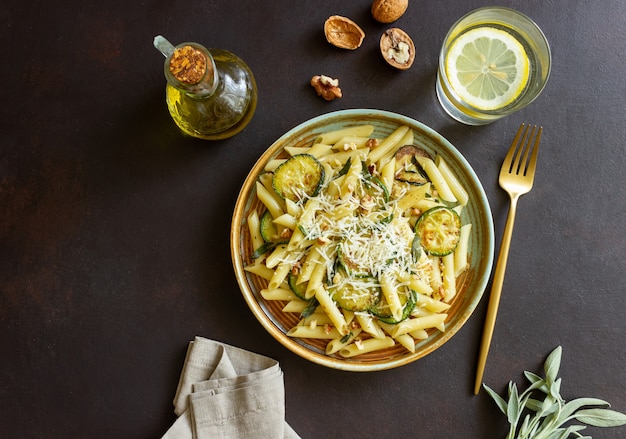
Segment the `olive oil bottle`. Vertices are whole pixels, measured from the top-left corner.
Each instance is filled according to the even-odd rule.
[[[248,125],[256,109],[257,97],[257,86],[251,70],[239,57],[225,50],[219,49],[208,49],[197,43],[184,43],[174,46],[161,36],[156,36],[153,44],[166,58],[164,72],[167,80],[166,91],[166,102],[171,117],[182,132],[193,137],[209,140],[216,140],[228,138],[238,133]]]

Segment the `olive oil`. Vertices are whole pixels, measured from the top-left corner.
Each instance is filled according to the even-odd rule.
[[[255,81],[251,71],[239,58],[227,51],[216,49],[211,49],[219,79],[217,87],[213,94],[206,96],[198,96],[179,89],[168,83],[166,90],[166,100],[169,112],[176,124],[184,133],[194,137],[210,140],[224,139],[233,136],[245,128],[250,121],[255,111],[257,100],[257,90]]]
[[[183,43],[175,47],[161,36],[156,36],[154,46],[166,56],[165,75],[167,80],[166,93],[166,103],[171,116],[182,132],[193,137],[209,140],[225,139],[238,133],[246,127],[255,112],[257,100],[257,86],[251,70],[239,57],[225,50],[219,49],[208,49],[196,43]]]

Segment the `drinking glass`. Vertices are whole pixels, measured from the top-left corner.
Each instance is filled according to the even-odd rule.
[[[445,38],[440,54],[436,88],[438,98],[443,108],[452,118],[469,125],[485,125],[519,110],[534,101],[545,87],[551,70],[551,52],[546,37],[534,21],[518,11],[503,7],[483,7],[470,12],[457,21],[451,28]],[[486,37],[484,41],[488,41],[492,35],[504,35],[504,40],[511,42],[527,60],[522,60],[523,73],[512,73],[521,75],[524,80],[520,80],[519,90],[510,90],[509,97],[502,105],[480,105],[468,92],[469,87],[461,89],[459,85],[463,80],[465,85],[475,77],[479,81],[481,75],[469,76],[467,70],[462,73],[460,69],[468,67],[468,57],[460,65],[459,62],[471,47],[464,44],[476,37]],[[456,41],[471,31],[475,31],[458,42],[465,47],[458,58],[459,47],[452,50],[457,52],[450,59],[457,59],[454,66],[447,65],[447,60]],[[507,88],[505,84],[499,84],[493,90],[500,91]],[[496,64],[482,66],[483,72]],[[493,79],[497,82],[498,75],[493,75],[489,80]],[[476,73],[480,73],[480,66],[476,66]],[[463,74],[466,76],[453,77]]]

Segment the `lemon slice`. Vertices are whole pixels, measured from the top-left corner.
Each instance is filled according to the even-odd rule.
[[[446,73],[452,87],[462,100],[473,107],[483,110],[495,110],[511,104],[523,91],[528,81],[529,75],[529,62],[524,47],[515,37],[505,31],[490,27],[478,27],[467,32],[454,41],[449,50],[445,60]]]

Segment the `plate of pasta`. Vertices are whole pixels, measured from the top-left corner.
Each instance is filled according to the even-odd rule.
[[[341,370],[358,371],[384,370],[408,364],[436,350],[454,335],[469,318],[481,298],[491,272],[494,250],[493,222],[488,201],[478,177],[460,152],[436,131],[404,115],[379,110],[355,109],[324,114],[301,124],[284,134],[262,154],[245,180],[236,203],[232,221],[231,256],[236,276],[246,303],[262,326],[287,349],[314,363]]]

